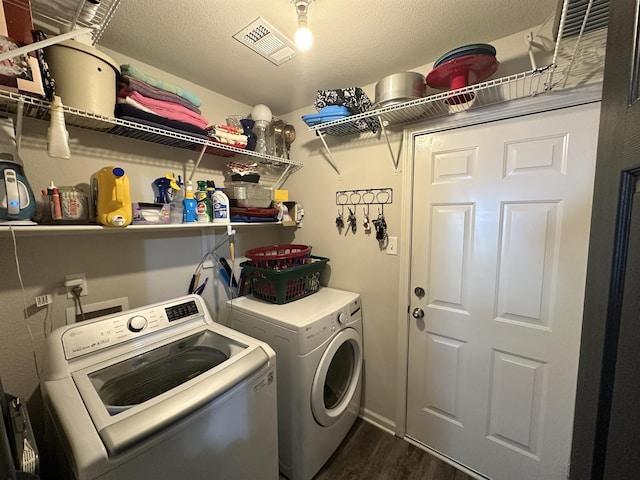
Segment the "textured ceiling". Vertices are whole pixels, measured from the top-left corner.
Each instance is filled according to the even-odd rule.
[[[558,0],[525,1],[521,0],[315,0],[309,7],[308,22],[314,36],[314,46],[278,67],[234,39],[234,35],[260,16],[292,40],[296,27],[296,12],[291,0],[122,0],[120,5],[99,44],[249,105],[264,103],[270,106],[275,115],[281,115],[312,104],[317,90],[368,85],[387,75],[428,64],[450,49],[470,43],[486,43],[542,23],[554,14]]]

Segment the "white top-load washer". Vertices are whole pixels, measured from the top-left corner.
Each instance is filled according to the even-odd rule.
[[[317,473],[343,440],[359,414],[361,394],[362,353],[362,317],[360,296],[355,293],[325,287],[321,287],[318,292],[304,298],[282,305],[273,304],[248,296],[228,301],[227,306],[230,310],[229,327],[266,342],[277,352],[279,456],[280,471],[291,480],[309,480]]]
[[[275,353],[267,344],[214,322],[200,296],[189,296],[59,328],[48,337],[41,384],[46,406],[57,436],[71,467],[70,472],[58,472],[57,480],[72,475],[78,480],[212,479],[227,480],[265,479],[278,480]]]

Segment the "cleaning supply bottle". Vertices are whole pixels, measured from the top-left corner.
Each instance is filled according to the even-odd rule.
[[[194,194],[192,185],[191,181],[187,181],[186,189],[185,193],[185,197],[183,201],[183,223],[193,223],[197,221],[197,203],[194,198]]]
[[[132,206],[130,196],[130,187],[129,180],[122,168],[110,166],[103,168],[91,176],[91,189],[96,221],[106,226],[123,227],[129,225],[132,221]]]
[[[66,128],[63,106],[60,96],[54,96],[50,111],[50,122],[47,134],[47,147],[48,155],[52,157],[62,158],[66,159],[70,158],[69,134]]]
[[[54,220],[58,220],[62,219],[62,214],[61,201],[58,188],[57,187],[53,187],[52,195],[51,210],[52,217]]]
[[[177,179],[172,175],[166,175],[170,180],[171,193],[170,207],[170,223],[175,224],[181,224],[183,221],[183,212],[184,190],[180,175]]]
[[[206,190],[209,201],[208,208],[209,206],[208,214],[211,222],[212,220],[213,222],[213,195],[215,192],[215,182],[212,180],[207,180],[206,183]]]
[[[211,210],[211,201],[207,193],[206,188],[206,181],[197,181],[198,189],[195,195],[195,198],[197,202],[197,223],[207,223],[211,222],[211,217],[209,213]]]
[[[227,196],[220,187],[216,187],[215,191],[212,198],[213,200],[213,222],[230,222],[230,213],[229,200]]]

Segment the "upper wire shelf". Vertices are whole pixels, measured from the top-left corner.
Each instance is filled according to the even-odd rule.
[[[462,112],[480,107],[538,95],[560,88],[581,85],[602,79],[606,46],[609,0],[563,0],[554,29],[557,36],[552,63],[538,69],[532,59],[532,70],[409,101],[399,103],[309,127],[309,131],[315,131],[325,143],[322,135],[343,136],[372,133],[365,119],[376,119],[380,121],[382,132],[386,135],[385,127],[391,127]],[[394,158],[394,163],[397,169],[397,162]]]
[[[368,118],[378,118],[386,126],[391,127],[445,115],[462,112],[470,109],[502,102],[516,98],[529,97],[545,91],[546,87],[544,79],[550,66],[488,81],[462,88],[401,103],[384,107],[332,121],[310,127],[308,129],[334,136],[345,136],[363,133],[356,121]],[[472,100],[463,103],[445,102],[463,96],[467,97],[472,96]]]
[[[82,28],[90,27],[93,31],[92,38],[94,45],[98,42],[113,16],[121,0],[102,0],[98,2],[92,2],[84,0],[36,0],[31,0],[31,11],[34,25],[48,33],[61,34]]]
[[[206,147],[206,153],[220,157],[241,157],[250,162],[257,162],[275,167],[279,170],[276,184],[281,184],[293,173],[301,168],[303,164],[292,160],[268,155],[264,155],[208,140],[204,138],[166,130],[117,118],[102,116],[64,105],[65,121],[68,126],[72,126],[87,130],[116,135],[178,148],[192,150],[200,150]],[[9,91],[0,90],[0,112],[9,115],[18,114],[18,105],[22,104],[24,116],[48,121],[50,117],[50,103],[43,100]]]

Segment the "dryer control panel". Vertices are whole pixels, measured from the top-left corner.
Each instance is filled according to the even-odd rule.
[[[320,345],[340,330],[348,327],[361,319],[361,309],[360,296],[353,300],[353,301],[316,321],[304,327],[303,335],[298,337],[300,351],[308,351]]]
[[[176,303],[158,305],[132,310],[92,321],[79,323],[65,331],[62,336],[62,342],[66,360],[68,360],[147,335],[153,334],[164,329],[176,328],[183,323],[198,319],[206,323],[205,314],[206,309],[195,300],[189,300]]]

